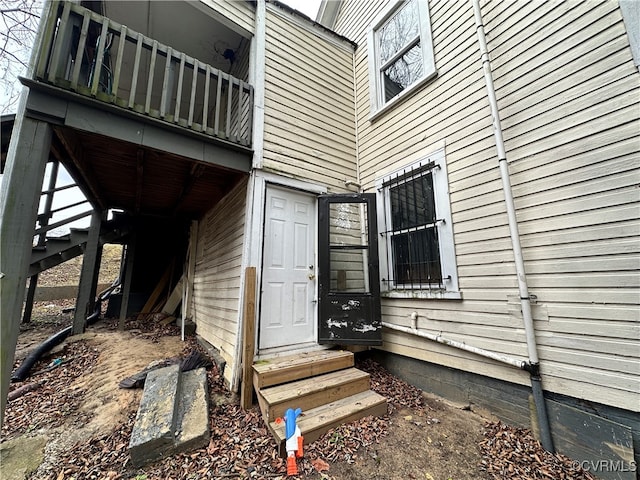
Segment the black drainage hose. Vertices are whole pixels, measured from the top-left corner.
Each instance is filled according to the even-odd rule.
[[[72,330],[72,326],[69,326],[53,335],[48,338],[29,354],[20,365],[13,373],[11,377],[11,382],[17,382],[24,381],[29,375],[31,369],[41,356],[50,350],[55,346],[61,343],[64,339],[68,337]]]
[[[74,326],[69,326],[53,335],[48,338],[31,352],[14,372],[11,377],[11,382],[20,382],[29,377],[31,368],[40,358],[40,357],[65,340],[72,332]],[[107,299],[119,284],[118,283],[111,286],[98,297],[94,311],[85,321],[85,326],[91,325],[97,321],[100,315],[102,302]]]

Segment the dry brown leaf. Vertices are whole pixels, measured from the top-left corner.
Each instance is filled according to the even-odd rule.
[[[312,459],[311,463],[315,469],[315,470],[319,472],[328,471],[330,467],[328,463],[323,460],[319,458],[317,458],[313,460]]]

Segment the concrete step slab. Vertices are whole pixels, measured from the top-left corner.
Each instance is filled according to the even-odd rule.
[[[176,424],[178,405],[178,395],[181,377],[179,365],[173,365],[152,371],[147,376],[143,393],[131,436],[129,447],[132,464],[137,467],[155,461],[170,451],[174,444],[174,436],[176,429]]]
[[[203,447],[208,444],[210,435],[209,420],[208,387],[205,367],[182,373],[182,382],[176,422],[176,428],[174,445],[170,453],[182,452]]]

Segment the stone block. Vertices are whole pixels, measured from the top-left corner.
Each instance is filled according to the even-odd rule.
[[[155,461],[171,450],[174,444],[176,424],[181,375],[178,365],[172,365],[167,367],[151,371],[147,376],[141,402],[137,414],[129,445],[132,465],[139,466]]]

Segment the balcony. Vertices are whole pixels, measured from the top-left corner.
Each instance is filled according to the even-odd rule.
[[[224,71],[163,43],[128,27],[124,23],[143,25],[150,22],[150,10],[144,13],[141,8],[174,8],[174,16],[167,12],[154,17],[170,22],[190,16],[188,22],[211,22],[206,29],[181,30],[178,36],[165,26],[164,38],[180,37],[176,39],[196,52],[204,39],[191,36],[226,31],[225,27],[198,13],[193,5],[186,2],[132,2],[124,7],[118,2],[105,2],[105,6],[120,16],[119,22],[76,4],[68,2],[54,1],[43,31],[40,50],[36,62],[34,80],[112,107],[121,112],[146,117],[160,122],[167,127],[176,127],[186,133],[203,135],[240,148],[250,149],[253,105],[253,87],[230,73],[233,67],[245,77],[248,66],[248,48],[244,48],[246,57],[239,59],[238,48],[216,48],[217,55],[227,62],[229,72]]]

